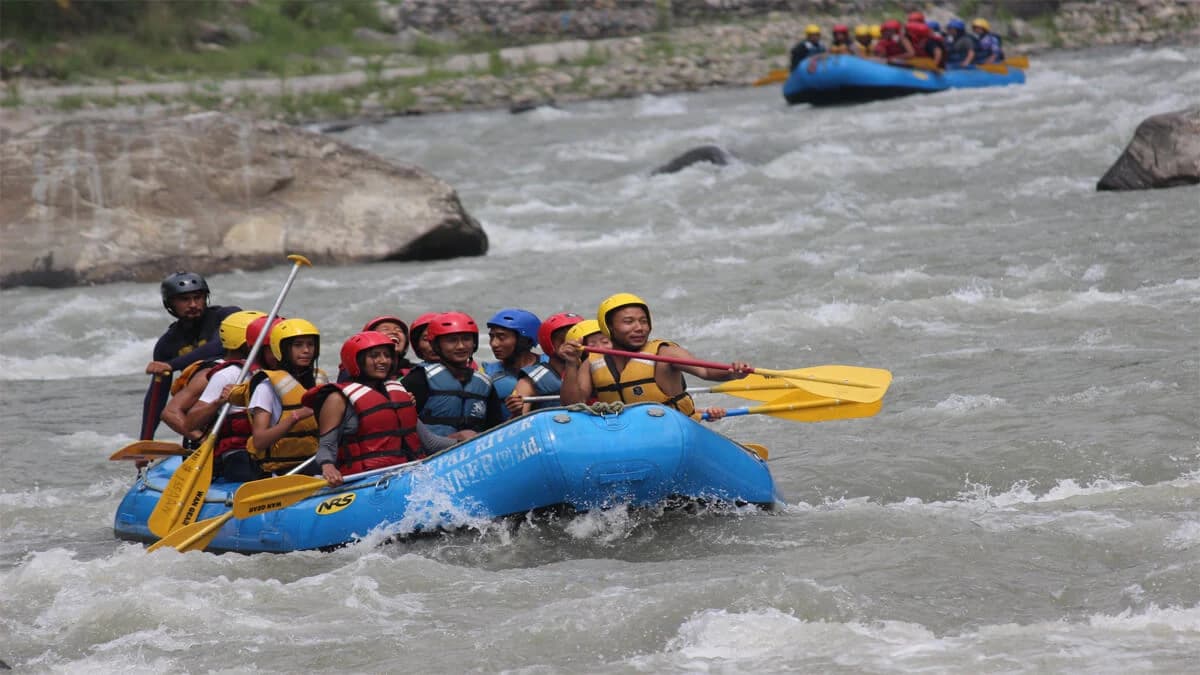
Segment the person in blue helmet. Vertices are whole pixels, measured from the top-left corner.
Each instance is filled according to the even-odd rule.
[[[179,271],[168,276],[159,284],[163,307],[176,319],[154,345],[152,360],[145,368],[145,373],[153,376],[144,398],[142,420],[139,436],[140,441],[153,439],[169,397],[174,373],[183,370],[195,362],[215,359],[225,353],[219,335],[220,323],[231,314],[242,310],[236,306],[209,306],[210,291],[206,280],[198,273]]]
[[[975,38],[971,34],[967,33],[965,23],[960,19],[955,18],[950,20],[947,24],[946,55],[946,68],[972,68],[977,47]]]
[[[489,344],[497,361],[484,363],[484,372],[491,380],[497,396],[502,402],[511,397],[522,373],[547,361],[546,356],[534,353],[533,349],[538,343],[538,335],[542,321],[534,314],[524,309],[506,308],[499,311],[487,321]],[[512,415],[511,409],[506,405],[501,412],[503,419],[509,419]]]

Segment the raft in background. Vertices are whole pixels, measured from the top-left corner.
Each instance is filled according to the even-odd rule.
[[[891,65],[850,55],[821,54],[803,60],[789,76],[783,86],[783,95],[789,104],[809,103],[815,105],[834,105],[875,101],[922,93],[931,93],[953,88],[974,88],[1004,86],[1025,83],[1025,72],[1018,67],[1000,66],[1005,72],[991,72],[976,68],[960,69],[949,69],[939,72]]]
[[[652,403],[626,407],[618,414],[597,414],[586,410],[548,409],[515,419],[484,434],[420,462],[378,473],[316,494],[291,506],[223,524],[207,551],[280,552],[334,547],[356,541],[382,525],[392,534],[409,534],[461,527],[473,519],[488,519],[562,507],[582,511],[619,506],[656,506],[678,500],[757,505],[769,509],[782,502],[765,461],[749,449],[674,410]],[[114,534],[121,539],[149,542],[156,540],[146,522],[181,459],[175,456],[151,467],[129,490],[115,513]],[[198,521],[226,514],[239,483],[213,482]]]

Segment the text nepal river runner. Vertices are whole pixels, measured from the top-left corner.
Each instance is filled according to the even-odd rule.
[[[282,311],[311,319],[323,330],[323,366],[335,365],[337,345],[372,315],[459,307],[481,318],[504,306],[588,313],[610,292],[635,291],[652,303],[656,335],[677,338],[698,357],[780,368],[839,363],[888,368],[896,377],[880,414],[866,419],[803,425],[759,415],[723,420],[716,426],[736,439],[764,444],[788,508],[776,513],[602,513],[510,529],[484,523],[465,533],[376,548],[372,541],[330,553],[240,556],[158,554],[112,539],[112,512],[133,478],[132,467],[105,458],[135,437],[150,347],[168,321],[153,284],[4,291],[0,355],[0,458],[0,659],[28,671],[397,671],[415,665],[429,672],[1182,672],[1200,664],[1200,264],[1200,188],[1097,194],[1093,187],[1146,116],[1197,103],[1200,49],[1163,48],[1059,54],[1035,60],[1025,87],[952,92],[848,108],[787,107],[771,87],[597,103],[516,116],[495,112],[397,120],[345,133],[343,138],[390,158],[422,165],[450,182],[490,233],[493,250],[483,259],[336,268],[317,264],[300,276]],[[286,271],[212,275],[213,302],[268,309]],[[691,146],[721,144],[741,161],[651,177],[650,170]]]

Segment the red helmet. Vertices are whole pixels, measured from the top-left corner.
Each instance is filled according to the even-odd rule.
[[[267,316],[265,315],[256,319],[249,324],[246,329],[246,344],[251,347],[263,332],[266,325]],[[272,330],[275,326],[284,321],[284,317],[276,316],[271,323],[270,327]],[[269,346],[269,339],[264,339],[262,344]],[[267,330],[268,336],[271,331]]]
[[[390,322],[398,324],[406,335],[408,332],[408,325],[401,319],[393,315],[381,315],[369,320],[364,326],[362,330],[365,332],[368,331],[373,331],[375,327],[380,323],[386,322]]]
[[[924,14],[919,11],[913,11],[908,15],[907,20],[910,23],[916,22],[919,23],[924,23],[926,19]]]
[[[571,326],[584,320],[582,316],[571,312],[561,312],[548,317],[541,325],[538,332],[538,342],[544,354],[552,356],[555,354],[552,338],[553,333],[559,329]]]
[[[446,312],[435,316],[430,322],[427,331],[430,341],[434,342],[439,337],[459,333],[469,333],[473,338],[477,350],[479,342],[478,338],[479,330],[477,324],[469,315],[461,312]]]
[[[895,19],[890,19],[882,23],[881,28],[883,30],[890,30],[898,32],[900,31],[902,27],[899,21]]]
[[[929,27],[925,23],[913,22],[910,21],[905,27],[907,34],[912,37],[924,37],[929,35],[930,31]]]
[[[395,349],[395,343],[385,334],[375,331],[367,330],[354,335],[347,339],[342,346],[340,351],[341,367],[353,378],[361,375],[361,365],[358,358],[361,353],[374,347],[385,346],[391,347],[394,355]]]
[[[416,318],[409,327],[409,332],[410,340],[415,342],[420,340],[421,333],[427,329],[429,324],[439,313],[435,312],[431,312],[420,315]]]
[[[832,33],[849,33],[849,29],[847,25],[843,24],[835,24],[832,29]]]

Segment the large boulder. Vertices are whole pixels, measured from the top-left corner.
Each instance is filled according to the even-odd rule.
[[[1097,190],[1132,190],[1200,184],[1200,105],[1180,111],[1152,116],[1142,122],[1136,130],[1133,138],[1121,156],[1097,183]]]
[[[465,212],[453,188],[418,167],[398,165],[325,136],[276,122],[251,121],[218,112],[151,121],[72,121],[2,142],[0,151],[0,288],[18,285],[60,286],[126,280],[149,281],[181,268],[213,272],[278,265],[288,253],[301,253],[320,263],[353,263],[386,260],[437,259],[486,253],[488,239],[477,221]]]

